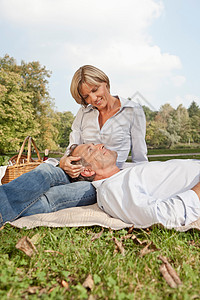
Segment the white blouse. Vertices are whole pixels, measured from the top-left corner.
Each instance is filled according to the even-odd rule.
[[[197,195],[191,188],[195,186],[200,180],[200,161],[188,159],[175,159],[164,162],[144,162],[135,164],[130,168],[124,169],[111,177],[106,179],[92,182],[97,190],[97,200],[99,207],[112,216],[120,219],[127,223],[133,224],[137,227],[148,227],[159,222],[168,228],[177,227],[187,225],[196,220],[200,217],[200,201]]]
[[[117,165],[120,169],[122,169],[131,148],[132,160],[134,162],[147,161],[147,148],[145,140],[146,128],[146,121],[144,112],[142,106],[130,100],[124,99],[119,97],[121,103],[121,107],[119,111],[105,122],[105,124],[100,128],[98,119],[99,115],[99,111],[90,104],[87,108],[81,107],[78,112],[72,125],[72,131],[70,135],[70,143],[68,148],[73,144],[93,143],[96,144],[103,143],[109,149],[118,152]]]

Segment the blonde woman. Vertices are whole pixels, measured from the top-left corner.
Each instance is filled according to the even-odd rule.
[[[70,135],[70,143],[64,156],[59,163],[61,167],[70,177],[74,178],[78,176],[82,169],[81,165],[74,165],[70,163],[75,159],[70,156],[67,157],[69,147],[73,144],[84,144],[89,143],[100,144],[104,144],[108,149],[116,151],[118,155],[117,162],[117,166],[122,169],[131,149],[132,159],[133,162],[147,161],[147,149],[145,140],[146,128],[146,122],[144,112],[142,106],[127,99],[125,99],[119,96],[114,96],[110,94],[110,82],[108,77],[102,70],[90,65],[86,65],[79,68],[73,76],[70,89],[72,96],[81,107],[78,112],[72,126],[72,131]]]

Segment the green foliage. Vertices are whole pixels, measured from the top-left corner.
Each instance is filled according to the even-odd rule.
[[[37,123],[34,119],[33,114],[33,109],[31,103],[32,95],[28,92],[22,92],[23,80],[19,74],[1,69],[0,72],[0,152],[6,151],[10,150],[10,144],[12,149],[19,149],[19,144],[26,136],[30,134],[35,135],[39,132]]]
[[[189,107],[188,109],[189,117],[191,118],[195,116],[199,116],[200,114],[200,108],[196,103],[194,100]]]
[[[8,165],[8,164],[10,157],[8,156],[0,156],[0,166],[4,166]]]
[[[187,109],[180,105],[175,109],[169,104],[164,104],[157,113],[156,111],[152,115],[150,109],[144,109],[146,115],[147,125],[146,136],[146,140],[148,147],[161,148],[174,148],[176,144],[181,144],[200,143],[200,109],[197,104],[193,101],[189,108]]]
[[[71,130],[71,126],[74,119],[74,117],[72,113],[68,111],[62,113],[61,112],[57,112],[56,116],[57,118],[57,122],[56,126],[59,133],[58,138],[58,143],[61,148],[66,148],[69,143],[69,137]]]
[[[144,105],[143,108],[146,118],[146,120],[147,122],[152,121],[153,121],[157,113],[156,111],[152,111],[151,109]]]
[[[167,132],[163,127],[163,125],[161,122],[151,121],[152,122],[147,122],[146,137],[146,142],[149,147],[156,147],[154,148],[161,147],[166,147],[168,143]]]
[[[32,136],[36,142],[37,146],[41,151],[47,148],[51,150],[59,150],[59,147],[67,148],[71,126],[74,118],[71,112],[58,112],[55,110],[54,103],[49,94],[48,87],[48,79],[52,73],[43,66],[41,66],[39,62],[31,62],[27,63],[23,61],[18,66],[13,58],[6,55],[2,58],[0,58],[0,153],[5,153],[12,150],[16,151],[19,150],[24,138],[28,135]]]
[[[50,72],[44,67],[40,66],[39,62],[24,63],[22,60],[21,65],[17,65],[14,59],[9,57],[7,54],[5,57],[0,59],[0,152],[4,152],[14,150],[19,150],[21,144],[27,135],[31,135],[36,140],[37,146],[41,149],[47,148],[52,149],[57,149],[57,139],[58,133],[55,125],[56,119],[55,119],[53,102],[49,95],[48,88],[48,79],[50,76]]]

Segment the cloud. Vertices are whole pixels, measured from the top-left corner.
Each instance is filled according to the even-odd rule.
[[[15,28],[18,34],[23,36],[23,40],[27,40],[27,43],[19,46],[25,52],[20,52],[22,59],[38,60],[55,74],[59,73],[68,80],[67,84],[70,84],[69,80],[77,68],[85,64],[93,64],[106,72],[111,79],[111,91],[118,93],[126,97],[130,97],[137,90],[153,98],[153,94],[162,86],[170,82],[177,86],[184,83],[184,76],[174,76],[174,70],[181,70],[182,66],[181,62],[178,56],[168,53],[163,53],[160,47],[154,44],[152,38],[148,33],[149,27],[155,19],[160,17],[164,11],[163,1],[149,0],[69,0],[1,0],[0,19],[9,24],[9,28]]]
[[[135,28],[136,30],[145,28],[152,22],[152,18],[160,17],[159,16],[163,8],[162,2],[156,2],[152,0],[127,0],[123,1],[119,0],[100,0],[102,1],[94,0],[45,0],[1,0],[1,15],[12,22],[23,25],[24,24],[38,26],[51,24],[52,26],[69,26],[74,29],[85,27],[91,30],[101,28],[106,26],[108,31],[114,29],[114,30],[123,32],[124,27],[127,27],[127,33],[130,29],[133,33]]]
[[[185,83],[186,79],[184,76],[179,76],[181,75],[177,76],[171,77],[171,81],[173,82],[174,86],[179,87],[183,85]]]
[[[124,70],[124,73],[135,72],[168,72],[174,69],[181,68],[181,64],[180,60],[177,56],[166,53],[162,53],[159,47],[151,44],[151,38],[147,33],[148,26],[152,23],[154,19],[160,16],[164,8],[161,1],[147,0],[100,0],[56,0],[1,0],[1,8],[0,17],[14,25],[20,26],[29,33],[28,41],[32,46],[32,52],[38,51],[43,55],[49,54],[49,60],[54,61],[61,66],[65,65],[73,67],[88,63],[101,66],[112,71]],[[40,45],[36,51],[34,44]]]

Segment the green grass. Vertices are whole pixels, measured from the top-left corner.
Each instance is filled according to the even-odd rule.
[[[93,235],[101,231],[101,227],[67,228],[46,228],[42,227],[29,230],[13,228],[8,223],[0,233],[1,238],[0,255],[1,264],[0,273],[0,299],[87,299],[92,294],[94,299],[199,299],[200,254],[199,250],[200,244],[198,231],[194,230],[184,233],[168,230],[155,226],[149,230],[134,230],[132,234],[135,234],[140,241],[150,241],[160,250],[152,252],[141,257],[139,252],[145,246],[137,244],[130,238],[123,241],[125,256],[120,253],[114,253],[115,247],[112,237],[119,239],[127,234],[128,229],[116,231],[104,230],[100,238],[90,241]],[[183,284],[176,289],[169,288],[158,269],[162,262],[158,259],[159,255],[165,256],[179,275]],[[18,240],[25,235],[31,238],[38,233],[41,239],[35,245],[39,252],[30,258],[15,247]],[[92,290],[86,289],[82,285],[88,274],[92,275],[94,282]],[[66,281],[69,286],[66,290],[61,284],[62,280]],[[56,252],[49,253],[44,251],[51,250]]]
[[[190,153],[200,153],[200,148],[198,147],[199,148],[195,148],[181,149],[183,148],[175,149],[148,149],[148,154],[152,155],[153,153],[153,155],[160,154],[177,154],[181,153],[185,154]]]
[[[165,161],[173,159],[200,159],[200,155],[185,155],[181,156],[171,156],[155,157],[149,157],[148,160],[151,161]]]
[[[0,299],[63,299],[136,299],[176,299],[181,300],[200,299],[199,285],[200,271],[200,231],[192,230],[182,233],[156,226],[148,230],[134,230],[133,232],[140,241],[152,242],[158,250],[141,257],[140,252],[146,244],[140,245],[132,239],[123,239],[123,245],[125,249],[125,257],[120,252],[116,253],[113,237],[119,239],[128,234],[128,229],[113,231],[105,228],[100,238],[90,241],[93,235],[100,232],[102,228],[97,226],[78,228],[49,228],[41,227],[29,230],[15,228],[7,224],[0,232]],[[161,275],[159,268],[162,262],[158,259],[159,255],[165,256],[179,275],[182,285],[175,289],[170,288]],[[35,243],[38,253],[31,257],[28,256],[16,248],[16,244],[21,237],[26,236],[31,238],[37,234],[41,238]],[[83,287],[83,283],[90,273],[94,282],[92,290]],[[178,158],[178,157],[154,158],[157,160]],[[68,288],[63,287],[62,280],[68,283]],[[180,158],[193,158],[185,156]]]

